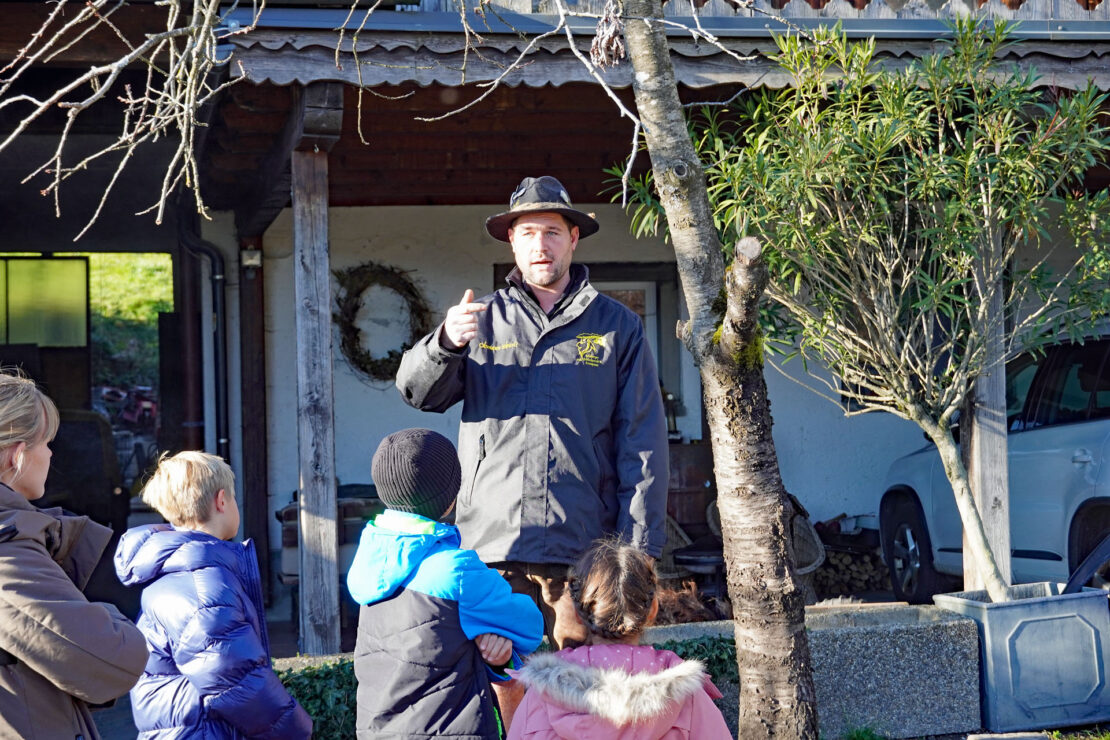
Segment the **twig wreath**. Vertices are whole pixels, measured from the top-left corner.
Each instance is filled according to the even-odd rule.
[[[430,308],[418,289],[401,270],[370,261],[357,266],[332,272],[340,287],[336,300],[336,311],[332,317],[339,328],[342,352],[355,369],[375,380],[391,381],[395,378],[403,352],[432,330]],[[393,291],[402,297],[409,310],[410,338],[400,349],[391,349],[384,356],[375,357],[363,346],[362,333],[356,322],[357,315],[363,305],[365,291],[375,285]]]

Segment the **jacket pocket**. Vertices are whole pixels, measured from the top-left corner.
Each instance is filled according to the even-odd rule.
[[[478,453],[470,475],[466,485],[466,489],[461,501],[463,505],[469,506],[471,502],[473,492],[480,469],[486,455],[485,442],[485,434],[480,434],[478,438]]]
[[[612,455],[612,445],[603,444],[601,439],[595,438],[593,442],[593,449],[598,468],[598,475],[596,487],[596,492],[603,502],[608,503],[608,499],[612,498],[615,494],[617,489],[617,475]]]

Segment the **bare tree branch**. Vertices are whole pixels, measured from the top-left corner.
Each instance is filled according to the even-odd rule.
[[[18,105],[28,108],[0,143],[2,153],[51,111],[66,110],[66,119],[54,153],[30,170],[23,183],[46,174],[50,179],[41,192],[54,198],[56,214],[60,211],[59,193],[64,181],[104,158],[117,157],[108,182],[80,236],[95,222],[127,165],[133,161],[139,147],[172,136],[176,141],[159,191],[146,211],[156,211],[156,221],[161,223],[168,199],[181,182],[193,190],[198,212],[207,215],[199,190],[199,170],[194,151],[198,112],[233,82],[215,80],[215,72],[230,61],[230,54],[221,54],[218,45],[233,33],[249,31],[254,24],[238,32],[224,28],[223,18],[240,3],[222,9],[219,0],[165,0],[157,5],[165,10],[165,30],[130,37],[116,21],[127,5],[121,0],[91,0],[81,3],[58,0],[51,12],[12,61],[0,73],[8,75],[0,81],[0,109]],[[30,69],[55,59],[99,31],[107,32],[120,43],[122,54],[112,62],[94,65],[42,97],[17,89]],[[120,130],[112,142],[72,162],[66,155],[79,117],[93,106],[106,104],[111,99],[121,106]],[[145,68],[145,84],[138,94],[127,84],[122,94],[113,90],[126,72]],[[58,25],[66,10],[76,10],[71,18]],[[256,20],[263,6],[260,1],[253,6]]]

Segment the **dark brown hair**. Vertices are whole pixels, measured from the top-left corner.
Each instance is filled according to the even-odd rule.
[[[591,634],[612,640],[623,640],[640,633],[648,624],[657,584],[653,560],[641,551],[617,538],[607,538],[596,541],[580,558],[570,571],[567,584],[578,615]]]

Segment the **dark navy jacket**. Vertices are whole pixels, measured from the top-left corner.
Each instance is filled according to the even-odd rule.
[[[466,547],[475,549],[484,562],[515,561],[548,564],[572,564],[598,538],[615,532],[653,557],[659,557],[666,540],[665,521],[669,472],[665,414],[655,364],[640,317],[590,285],[585,266],[571,264],[571,285],[548,317],[514,267],[506,287],[475,301],[487,307],[477,314],[477,336],[460,352],[447,351],[438,344],[442,325],[404,353],[395,382],[406,404],[425,411],[443,412],[461,400],[463,405],[457,445],[463,476],[455,517]]]
[[[483,662],[473,638],[485,633],[496,633],[513,641],[513,667],[520,667],[520,656],[534,651],[543,638],[543,619],[536,605],[526,596],[512,593],[506,580],[482,563],[473,551],[459,549],[460,539],[457,528],[412,514],[388,510],[366,525],[348,577],[348,590],[361,607],[355,655],[357,683],[357,737],[362,738],[458,738],[481,740],[498,738],[498,721],[493,710],[490,679],[498,676]]]
[[[238,740],[242,738],[298,739],[311,737],[312,720],[287,692],[271,668],[257,560],[252,542],[226,542],[200,531],[173,528],[165,523],[131,529],[122,536],[115,557],[116,573],[125,585],[145,584],[138,627],[146,636],[150,653],[146,669],[131,692],[132,710],[140,739],[201,738],[208,740]]]

